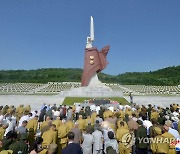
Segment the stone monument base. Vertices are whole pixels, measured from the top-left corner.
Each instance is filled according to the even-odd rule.
[[[123,96],[122,92],[117,91],[119,92],[114,91],[108,87],[104,85],[105,86],[91,86],[83,87],[75,88],[65,91],[60,92],[60,96],[67,97],[92,97],[90,98],[97,97],[121,97]]]
[[[123,96],[123,92],[115,91],[114,91],[110,88],[101,82],[98,78],[97,74],[95,74],[91,79],[88,86],[86,87],[73,88],[69,90],[60,92],[60,96],[67,97],[90,97],[92,98],[97,97],[95,98],[100,97],[121,97]]]

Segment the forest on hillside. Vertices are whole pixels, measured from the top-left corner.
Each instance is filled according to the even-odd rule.
[[[74,68],[42,68],[44,69],[30,70],[0,70],[0,82],[3,83],[18,83],[16,82],[25,83],[37,83],[58,82],[80,82],[82,73],[82,69]],[[180,85],[180,65],[178,66],[174,66],[161,69],[157,70],[158,71],[142,72],[129,72],[121,74],[115,76],[102,73],[98,74],[99,78],[102,82],[111,83],[117,83],[131,85]]]

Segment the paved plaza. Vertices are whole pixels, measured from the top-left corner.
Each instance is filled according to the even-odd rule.
[[[38,109],[39,109],[42,104],[44,103],[48,104],[52,104],[56,103],[58,105],[62,104],[64,98],[61,97],[57,95],[46,95],[48,96],[42,95],[4,95],[0,95],[0,105],[13,105],[18,106],[19,104],[30,105],[32,105],[31,106],[33,110]],[[135,103],[141,105],[145,105],[149,104],[161,106],[168,106],[173,103],[180,104],[180,96],[142,96],[134,96],[134,98],[133,98]],[[129,102],[129,98],[128,96],[123,96],[128,100]]]

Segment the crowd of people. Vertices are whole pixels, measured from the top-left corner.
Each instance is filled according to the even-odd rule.
[[[0,107],[0,154],[29,154],[27,153],[34,154],[88,154],[146,154],[150,153],[155,154],[174,154],[178,153],[178,148],[180,128],[180,123],[179,119],[180,115],[180,106],[177,104],[173,104],[168,107],[153,106],[149,104],[148,106],[140,106],[133,104],[124,106],[120,105],[107,107],[103,105],[97,106],[93,104],[86,105],[86,107],[79,105],[68,106],[64,105],[49,105],[43,104],[39,110],[32,111],[30,105],[26,106],[22,105],[18,107],[5,105]]]

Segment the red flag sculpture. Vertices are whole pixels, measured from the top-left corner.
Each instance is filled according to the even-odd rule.
[[[108,63],[106,59],[107,54],[109,50],[110,46],[104,46],[106,47],[102,48],[99,52],[98,49],[94,47],[88,48],[85,49],[85,55],[84,64],[84,68],[81,81],[82,86],[88,86],[89,83],[91,79],[95,74],[100,72],[105,68]]]

